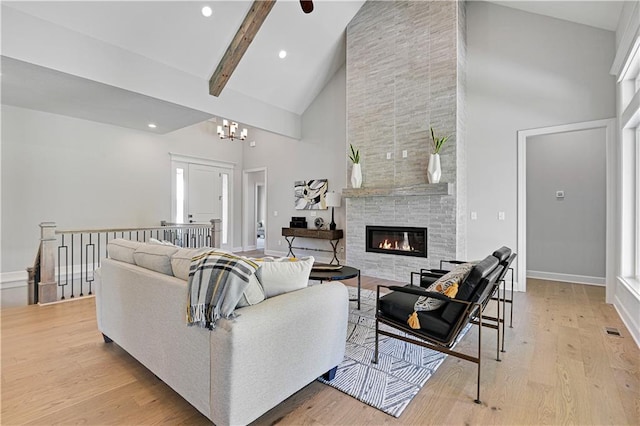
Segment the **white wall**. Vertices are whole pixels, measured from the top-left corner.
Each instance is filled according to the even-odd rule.
[[[467,2],[468,26],[467,113],[468,211],[477,212],[478,220],[468,221],[468,258],[479,258],[503,244],[515,249],[517,244],[517,131],[534,128],[613,117],[615,113],[615,97],[614,78],[608,74],[614,56],[614,33],[607,31],[516,10],[485,2]],[[505,211],[505,221],[498,221],[498,211]]]
[[[241,201],[240,193],[242,162],[242,143],[219,140],[211,123],[205,122],[165,135],[156,135],[73,118],[2,105],[2,272],[20,271],[32,264],[38,247],[40,221],[55,221],[60,229],[149,226],[158,224],[163,219],[170,220],[171,189],[169,152],[237,163],[234,181],[234,213],[240,215]],[[232,232],[233,243],[240,241],[241,224],[237,220]]]
[[[17,285],[9,291],[20,299],[26,298],[24,269],[33,263],[39,240],[39,222],[55,221],[60,229],[149,226],[170,218],[170,152],[235,163],[231,240],[233,247],[242,247],[242,170],[266,166],[268,170],[267,250],[275,254],[286,254],[286,245],[280,230],[288,225],[291,215],[307,216],[309,223],[313,222],[309,211],[296,211],[293,207],[293,181],[302,179],[328,178],[330,190],[339,191],[346,186],[345,115],[345,70],[343,66],[303,115],[304,140],[299,141],[260,130],[250,129],[250,139],[256,140],[256,148],[250,148],[247,142],[222,141],[217,138],[212,123],[205,122],[165,135],[158,135],[47,113],[2,105],[2,165],[1,272],[0,281],[4,281],[3,302],[16,299],[9,296],[8,287]],[[336,209],[336,221],[340,229],[344,224],[344,207]],[[329,248],[328,242],[310,241],[309,247]],[[330,210],[316,212],[329,223]],[[309,252],[304,254],[325,257],[326,253]],[[278,217],[273,216],[274,209],[280,213]]]
[[[605,284],[605,252],[606,190],[605,157],[606,139],[605,128],[595,129],[535,136],[527,138],[526,196],[527,213],[527,262],[528,276],[572,281]],[[560,190],[564,192],[564,198],[557,198],[555,193]]]
[[[281,227],[288,227],[291,216],[305,216],[310,227],[314,225],[310,210],[294,210],[294,181],[299,180],[322,178],[328,178],[329,191],[341,192],[346,186],[346,69],[342,67],[304,113],[302,119],[302,129],[303,139],[298,141],[258,130],[250,139],[255,139],[257,145],[253,148],[245,144],[244,168],[249,169],[263,167],[267,167],[267,246],[264,250],[269,254],[286,254],[286,243],[281,234]],[[329,242],[323,241],[296,239],[295,245],[329,249]],[[341,207],[335,209],[335,219],[338,229],[344,229],[345,219],[344,199]],[[299,251],[295,255],[312,255],[328,261],[331,256],[326,253]],[[323,217],[327,225],[331,219],[331,209],[327,210],[316,210],[317,217]],[[274,211],[278,211],[278,216],[274,216]]]

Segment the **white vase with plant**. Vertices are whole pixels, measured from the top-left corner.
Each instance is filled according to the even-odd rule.
[[[441,137],[436,137],[434,131],[432,127],[430,127],[433,148],[433,152],[430,156],[427,170],[428,174],[428,179],[429,183],[439,183],[441,176],[441,169],[439,152],[443,145],[449,138],[449,136]]]
[[[362,174],[360,160],[359,150],[350,144],[350,151],[349,158],[353,163],[351,175],[351,182],[352,188],[360,188],[362,184]]]

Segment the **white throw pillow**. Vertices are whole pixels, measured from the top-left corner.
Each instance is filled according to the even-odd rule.
[[[133,255],[136,265],[167,275],[173,275],[173,272],[171,264],[171,256],[175,254],[180,247],[149,244],[143,244],[142,246],[136,249]]]
[[[253,259],[261,265],[256,273],[258,279],[262,285],[266,298],[273,297],[288,292],[300,289],[308,286],[310,272],[314,262],[314,257],[305,257],[307,258]]]
[[[120,238],[110,240],[107,246],[107,250],[109,258],[119,261],[125,262],[131,264],[135,264],[134,257],[134,251],[145,244],[141,242],[128,240]]]

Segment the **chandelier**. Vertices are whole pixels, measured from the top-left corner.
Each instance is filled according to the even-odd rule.
[[[238,127],[238,123],[234,122],[229,123],[225,118],[222,125],[217,125],[217,133],[220,139],[228,139],[233,140],[237,139],[241,140],[245,140],[248,135],[248,132],[246,128],[242,129],[239,135],[237,135]]]

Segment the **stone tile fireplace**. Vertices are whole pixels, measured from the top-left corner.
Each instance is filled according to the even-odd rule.
[[[466,117],[464,112],[466,47],[464,2],[432,2],[394,1],[390,2],[366,2],[347,27],[347,141],[360,150],[363,178],[362,188],[342,190],[346,203],[346,263],[360,269],[362,274],[396,281],[409,282],[411,272],[427,267],[436,267],[441,258],[464,258],[466,243],[466,175],[464,135]],[[424,254],[420,256],[406,256],[401,252],[385,252],[367,249],[367,228],[384,226],[427,229]],[[441,151],[442,175],[441,183],[433,184],[427,182],[428,157],[431,152],[429,126],[442,136],[451,135]]]

